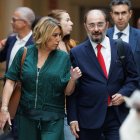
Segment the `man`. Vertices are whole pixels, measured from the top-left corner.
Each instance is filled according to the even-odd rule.
[[[19,7],[14,11],[11,22],[13,30],[13,34],[8,37],[6,42],[5,43],[4,47],[1,49],[0,54],[0,62],[2,62],[6,61],[6,72],[10,65],[11,65],[14,58],[17,52],[21,47],[26,46],[28,47],[29,45],[33,44],[32,33],[31,27],[33,22],[34,22],[35,18],[35,15],[31,8],[25,7]],[[14,121],[13,119],[13,126],[12,124],[13,130],[13,134],[15,138],[14,139],[16,140],[16,130],[17,132]]]
[[[131,45],[131,49],[134,55],[134,57],[137,67],[139,75],[140,75],[140,30],[136,29],[129,25],[129,21],[132,15],[131,4],[130,0],[112,0],[110,4],[111,11],[110,13],[115,25],[112,28],[108,29],[107,34],[110,38],[117,39],[119,34],[120,39],[121,37],[122,39],[122,40],[130,44]],[[140,86],[140,80],[139,82],[139,88]]]
[[[106,31],[108,27],[108,23],[106,18],[106,14],[101,10],[95,10],[90,10],[85,16],[84,25],[89,39],[84,42],[71,50],[70,55],[73,66],[78,66],[82,73],[82,77],[78,80],[75,91],[72,95],[68,97],[67,103],[68,115],[68,121],[69,121],[72,133],[80,140],[100,140],[101,135],[104,135],[106,140],[119,140],[119,128],[122,122],[127,114],[128,110],[124,107],[124,96],[130,96],[131,94],[136,88],[138,84],[138,76],[132,53],[127,43],[124,43],[124,47],[126,54],[126,67],[127,71],[124,71],[120,60],[118,55],[117,50],[116,42],[106,36]]]
[[[9,68],[17,52],[21,47],[31,45],[29,44],[33,44],[32,36],[32,32],[31,28],[32,24],[33,23],[35,19],[35,15],[33,11],[30,8],[26,7],[19,7],[14,11],[11,22],[13,30],[14,35],[11,35],[8,37],[5,45],[0,53],[0,62],[6,61],[6,71]]]

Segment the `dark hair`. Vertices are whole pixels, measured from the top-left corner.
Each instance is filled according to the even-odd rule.
[[[34,22],[33,22],[31,27],[32,29],[32,31],[38,22],[42,17],[43,16],[35,16],[35,18]]]
[[[131,1],[129,0],[111,0],[110,5],[110,9],[112,9],[112,6],[119,5],[123,5],[121,4],[128,5],[130,11],[131,7]]]
[[[84,23],[86,23],[88,14],[92,11],[94,10],[98,10],[101,11],[104,16],[106,21],[109,21],[109,18],[106,10],[104,9],[92,9],[88,11],[84,16]]]

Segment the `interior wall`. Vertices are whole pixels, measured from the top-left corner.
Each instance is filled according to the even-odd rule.
[[[23,0],[0,0],[0,16],[1,20],[0,25],[0,38],[2,38],[6,36],[8,36],[6,35],[12,32],[10,23],[11,19],[11,16],[13,12],[16,7],[24,5],[23,4]]]
[[[109,9],[109,4],[110,0],[99,0],[97,1],[89,0],[49,0],[0,0],[0,16],[1,20],[0,25],[0,39],[6,37],[11,31],[11,27],[10,23],[11,17],[12,14],[14,9],[19,6],[27,6],[33,9],[36,14],[36,15],[45,16],[46,16],[51,9],[55,9],[60,8],[58,9],[63,9],[67,10],[70,15],[72,20],[74,24],[73,28],[72,37],[77,40],[80,41],[85,38],[83,37],[83,32],[85,31],[83,25],[83,19],[82,21],[85,12],[89,9],[94,8],[105,8]],[[132,23],[137,21],[135,17],[138,17],[140,5],[139,4],[139,0],[132,0],[133,9],[137,9],[137,10],[136,14],[134,11],[134,17],[133,15]]]

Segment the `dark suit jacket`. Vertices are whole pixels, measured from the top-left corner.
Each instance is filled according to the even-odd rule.
[[[114,94],[118,92],[126,96],[130,96],[133,91],[135,90],[138,85],[138,76],[131,49],[129,49],[129,45],[127,43],[123,43],[125,44],[126,62],[127,74],[124,73],[123,67],[121,62],[117,53],[117,48],[114,40],[110,40],[111,50],[111,63],[108,78],[108,80],[105,76],[101,68],[94,51],[92,46],[89,40],[88,40],[83,43],[79,45],[71,50],[70,55],[73,66],[77,66],[81,69],[82,73],[82,77],[78,80],[78,83],[74,92],[71,96],[67,97],[68,121],[70,122],[76,120],[78,120],[80,127],[89,129],[93,129],[98,128],[102,126],[105,119],[106,114],[107,110],[107,103],[108,95],[112,96]],[[128,112],[129,111],[125,108],[124,104],[121,105],[117,107],[113,107],[116,112],[116,117],[120,122],[121,123],[124,119]]]
[[[139,75],[140,75],[140,30],[132,27],[130,25],[129,39],[129,43],[132,51],[134,55],[134,57],[137,67]],[[107,34],[109,38],[113,38],[114,31],[114,27],[110,28],[109,28],[107,32]],[[140,80],[139,82],[139,88],[140,86]]]
[[[8,67],[8,66],[11,52],[14,45],[17,39],[16,40],[16,36],[9,36],[7,39],[6,44],[4,48],[0,53],[0,62],[2,62],[6,61],[6,72]],[[29,46],[29,45],[33,44],[33,42],[32,35],[26,43],[25,46]]]

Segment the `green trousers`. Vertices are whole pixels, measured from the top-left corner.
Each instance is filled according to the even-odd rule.
[[[64,120],[62,119],[57,120],[53,121],[40,121],[32,120],[24,116],[22,116],[18,115],[16,119],[17,123],[17,127],[18,135],[19,140],[64,140]]]

